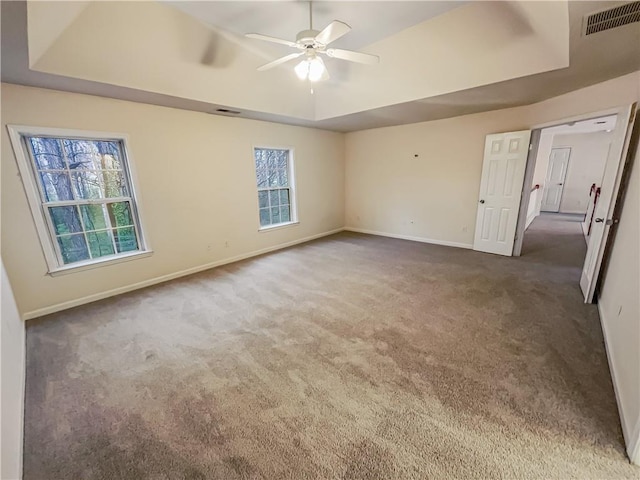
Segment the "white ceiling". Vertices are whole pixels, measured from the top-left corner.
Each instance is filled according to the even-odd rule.
[[[374,2],[314,2],[314,27],[319,30],[335,18],[350,24],[354,29],[334,44],[337,48],[359,49],[382,55],[381,65],[370,67],[330,59],[331,81],[319,87],[315,97],[297,81],[287,65],[259,75],[254,68],[289,51],[287,47],[246,39],[242,35],[251,31],[294,40],[297,31],[308,28],[308,6],[307,2],[270,1],[248,2],[81,2],[72,6],[64,2],[29,2],[2,2],[2,81],[79,92],[214,113],[218,107],[240,110],[242,117],[345,131],[424,121],[532,103],[640,69],[640,22],[586,37],[580,36],[583,15],[627,2],[591,1],[557,2]]]
[[[316,1],[312,3],[314,29],[320,30],[334,20],[339,20],[351,26],[353,30],[334,44],[337,48],[358,49],[375,42],[462,5],[468,1],[380,1],[374,2],[352,1]],[[294,41],[299,31],[309,29],[309,2],[303,1],[167,1],[165,2],[210,26],[231,32],[241,36],[247,33],[260,33]]]

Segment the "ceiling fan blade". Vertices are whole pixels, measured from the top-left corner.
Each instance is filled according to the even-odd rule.
[[[323,45],[327,45],[341,37],[350,31],[351,27],[345,23],[335,20],[326,27],[315,37],[315,41]]]
[[[265,35],[253,33],[249,33],[244,35],[249,38],[256,39],[273,43],[276,43],[292,47],[297,47],[297,44],[294,42]]]
[[[276,66],[284,63],[294,59],[304,54],[304,52],[297,53],[293,53],[277,59],[273,61],[261,66],[256,69],[259,71],[263,71],[268,70]]]
[[[375,55],[347,50],[339,49],[328,49],[324,52],[330,57],[365,64],[374,64],[379,63],[379,57]]]

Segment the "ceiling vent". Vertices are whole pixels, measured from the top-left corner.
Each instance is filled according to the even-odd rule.
[[[626,25],[636,22],[640,22],[640,1],[636,1],[630,3],[594,13],[585,16],[583,22],[583,35],[585,36]]]
[[[238,115],[242,112],[223,108],[219,108],[215,111],[217,112],[227,114]]]

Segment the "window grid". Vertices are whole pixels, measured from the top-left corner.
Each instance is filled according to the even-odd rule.
[[[290,204],[291,192],[290,188],[273,187],[275,188],[262,188],[257,191],[262,192],[267,192],[266,196],[268,205],[259,209],[264,210],[268,214],[269,222],[265,225],[274,225],[291,222],[291,208]],[[283,203],[281,193],[286,192],[287,201]],[[277,221],[274,221],[274,209],[277,210]],[[273,200],[274,197],[273,192],[277,198],[277,202],[275,204]],[[283,221],[283,211],[286,218]]]
[[[56,232],[56,229],[52,222],[51,230],[56,240],[62,238],[69,238],[77,235],[84,234],[85,241],[88,247],[88,252],[91,259],[98,258],[102,258],[107,255],[94,255],[90,247],[91,243],[89,239],[89,234],[107,233],[111,241],[114,255],[120,253],[113,232],[128,228],[136,228],[135,222],[125,225],[113,225],[107,206],[112,203],[124,203],[122,202],[111,202],[99,204],[95,203],[87,204],[83,203],[79,204],[69,202],[65,202],[67,206],[72,206],[76,207],[76,212],[82,228],[82,232],[72,232],[60,234]],[[106,226],[103,228],[88,228],[82,211],[80,207],[84,205],[100,205],[102,209]],[[53,215],[50,212],[47,218],[51,219]],[[128,210],[131,211],[131,206],[129,205]],[[58,242],[54,242],[57,246],[59,248]],[[61,256],[63,252],[59,252]]]
[[[84,204],[88,204],[87,199],[78,198],[76,190],[73,183],[73,175],[69,166],[71,162],[67,151],[61,138],[56,139],[62,155],[62,159],[65,169],[56,169],[53,171],[65,172],[68,176],[71,188],[70,193],[75,199],[62,202],[49,202],[44,187],[43,183],[40,179],[39,184],[42,199],[48,211],[47,219],[52,224],[51,206],[58,206],[62,203],[73,206],[82,229],[81,233],[84,239],[88,256],[91,259],[103,257],[103,255],[94,256],[91,248],[91,244],[88,233],[97,233],[97,230],[88,230],[80,206]],[[65,256],[60,247],[60,240],[64,238],[72,238],[80,232],[71,232],[67,234],[58,234],[54,225],[51,225],[51,231],[56,241],[53,243],[59,258],[63,260]],[[110,217],[106,211],[106,202],[102,203],[103,212],[103,216],[107,225],[106,232],[107,230],[113,249],[113,254],[118,253]],[[101,191],[106,191],[103,178],[101,174],[104,170],[88,169],[83,169],[82,172],[95,172],[98,180]],[[46,170],[39,168],[39,163],[34,157],[34,164],[39,174]],[[111,169],[118,172],[122,172],[122,169]],[[34,151],[30,149],[34,156],[37,156]]]
[[[35,182],[39,191],[41,204],[56,256],[60,265],[67,265],[79,262],[95,260],[103,260],[123,254],[142,249],[141,238],[133,196],[117,196],[109,197],[109,190],[104,174],[119,174],[115,184],[120,193],[130,193],[128,173],[125,169],[122,140],[98,140],[87,138],[61,138],[42,135],[26,135],[23,136],[35,175]],[[77,157],[88,152],[69,152],[65,145],[65,141],[103,142],[116,143],[117,147],[113,153],[89,152],[89,156],[101,155],[101,165],[104,165],[104,157],[110,155],[116,162],[115,152],[120,168],[85,168],[71,169],[72,158],[75,166]],[[64,174],[68,183],[69,191],[67,195],[73,198],[68,200],[50,200],[42,174],[55,173]],[[73,207],[74,215],[80,225],[81,231],[58,233],[56,224],[54,226],[52,208],[66,206]],[[59,242],[65,238],[70,240],[81,235],[84,241],[83,258],[72,261],[65,259],[71,252],[63,252]],[[105,226],[101,228],[88,228],[82,206],[101,206],[103,222]],[[31,139],[54,139],[62,156],[46,152],[36,152]],[[128,218],[127,224],[118,225],[113,223],[109,205],[125,204]],[[42,168],[38,157],[43,156],[59,157],[64,168]],[[88,183],[95,181],[100,194],[100,198],[83,198],[82,194],[85,186],[83,182]],[[123,247],[119,236],[128,229],[133,229],[135,248]],[[100,244],[99,233],[108,235],[110,248],[103,256],[104,246]],[[87,173],[94,175],[90,182],[83,174]],[[94,235],[97,252],[93,250],[94,244],[90,239]]]
[[[70,159],[68,158],[66,150],[64,148],[64,144],[59,138],[58,140],[63,156],[64,165],[65,165],[67,169],[71,187],[71,192],[72,197],[77,200],[76,193],[74,189],[73,178],[72,172],[71,172],[69,167],[70,163]],[[87,247],[87,253],[91,259],[91,255],[89,245],[89,240],[86,233],[86,228],[80,211],[79,206],[75,206],[74,210],[78,216],[79,221],[81,226],[84,240]],[[60,240],[56,239],[56,244],[60,245]],[[71,235],[69,238],[72,239]]]
[[[291,157],[291,150],[285,149],[254,148],[254,154],[258,192],[259,223],[261,228],[287,224],[295,222],[294,218]]]

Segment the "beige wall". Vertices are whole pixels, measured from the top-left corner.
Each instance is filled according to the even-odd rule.
[[[219,116],[77,94],[2,84],[2,254],[21,314],[30,315],[51,307],[106,292],[295,241],[341,228],[344,224],[344,139],[342,134],[313,129]],[[8,137],[6,124],[16,124],[127,133],[130,137],[130,148],[139,184],[139,197],[145,229],[154,254],[150,257],[56,277],[49,276]],[[300,225],[258,233],[258,209],[252,146],[294,147],[298,208]]]
[[[521,130],[574,116],[632,103],[640,97],[640,71],[583,89],[533,105],[402,126],[381,128],[349,133],[346,138],[346,225],[351,228],[458,245],[472,245],[473,239],[485,136],[492,133]]]
[[[599,309],[606,338],[610,365],[614,378],[619,406],[623,419],[623,427],[630,457],[634,456],[631,450],[635,444],[636,451],[634,462],[640,465],[640,275],[640,145],[636,153],[628,189],[609,262],[599,298]]]
[[[22,437],[25,360],[25,324],[20,318],[4,266],[1,262],[1,278],[0,282],[1,298],[0,326],[1,348],[0,362],[1,366],[1,433],[0,440],[1,446],[0,477],[4,480],[14,480],[21,478],[22,462]]]
[[[449,244],[471,246],[473,239],[485,136],[489,133],[513,130],[524,130],[527,126],[519,108],[515,108],[436,121],[348,133],[346,140],[346,225],[351,228],[384,233]]]
[[[553,141],[553,148],[569,147],[571,150],[559,211],[563,213],[586,214],[589,199],[589,192],[591,185],[595,183],[600,188],[613,133],[601,131],[589,133],[556,135]]]

